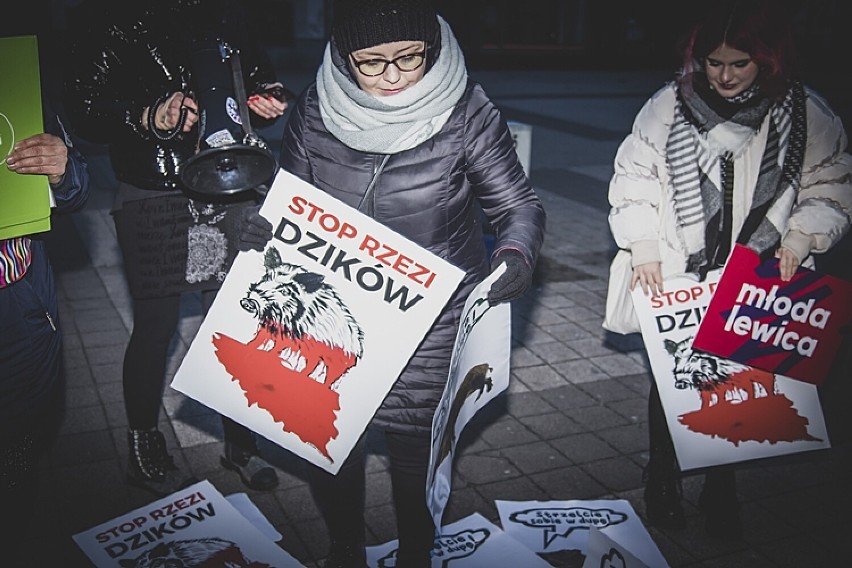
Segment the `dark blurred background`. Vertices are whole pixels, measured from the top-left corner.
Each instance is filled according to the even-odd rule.
[[[464,50],[468,66],[474,73],[479,70],[518,73],[522,71],[577,70],[673,72],[679,67],[678,45],[699,11],[714,3],[708,0],[435,0],[439,11],[452,26]],[[852,127],[852,29],[852,3],[844,0],[776,0],[777,8],[791,15],[805,83],[822,94],[842,120],[848,133]],[[38,34],[43,71],[41,77],[55,106],[61,109],[60,84],[64,57],[69,57],[71,41],[104,18],[106,4],[116,9],[115,0],[26,0],[0,17],[0,35]],[[276,66],[308,77],[318,68],[327,39],[333,14],[333,0],[237,0],[246,4],[255,21],[254,27],[274,54]],[[827,256],[845,255],[847,247],[836,247]],[[134,3],[146,0],[122,0],[121,9]],[[843,260],[839,264],[852,274],[852,266]]]
[[[472,69],[511,70],[554,69],[675,69],[678,64],[675,47],[698,10],[708,2],[662,0],[436,0],[439,10],[454,28]],[[852,51],[852,3],[840,0],[777,0],[778,9],[788,12],[793,20],[806,82],[824,94],[850,129],[852,96],[850,55]],[[256,17],[256,28],[271,47],[293,48],[292,68],[306,70],[317,68],[332,14],[332,0],[242,0]],[[0,35],[39,34],[46,64],[60,64],[71,38],[100,17],[103,12],[97,7],[106,0],[29,0],[16,4],[15,15],[6,10],[0,23]],[[135,0],[124,0],[125,6]]]

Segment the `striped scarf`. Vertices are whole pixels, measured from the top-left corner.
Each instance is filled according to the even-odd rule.
[[[31,243],[29,238],[25,237],[17,237],[9,239],[0,240],[0,289],[21,279],[25,274],[31,262]]]
[[[736,239],[737,243],[748,246],[764,257],[775,252],[798,192],[806,139],[805,93],[801,84],[793,84],[780,104],[776,104],[761,95],[756,87],[732,99],[722,99],[710,91],[703,73],[684,77],[679,81],[674,123],[667,139],[666,154],[672,182],[674,204],[680,232],[688,255],[686,272],[704,274],[710,265],[719,240],[724,193],[712,180],[721,180],[725,165],[734,159],[760,127],[767,112],[770,116],[766,143],[749,213]],[[683,88],[690,80],[695,88]]]

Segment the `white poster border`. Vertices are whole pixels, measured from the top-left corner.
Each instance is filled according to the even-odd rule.
[[[273,442],[332,473],[336,473],[415,350],[460,283],[463,272],[417,244],[287,172],[280,169],[259,213],[273,224],[275,236],[264,251],[239,252],[171,384],[173,388],[244,425]],[[316,360],[303,356],[308,352],[317,353]],[[337,380],[338,369],[345,369]]]

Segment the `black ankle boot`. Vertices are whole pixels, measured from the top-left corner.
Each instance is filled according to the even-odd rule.
[[[190,475],[183,472],[176,466],[173,459],[166,451],[165,439],[162,433],[157,430],[132,430],[128,431],[129,455],[129,466],[127,474],[128,483],[146,490],[160,497],[168,495],[199,481]]]
[[[327,558],[321,567],[326,568],[367,568],[366,557],[365,544],[345,541],[336,541],[332,540]]]
[[[677,463],[673,444],[668,429],[658,392],[654,384],[649,400],[649,433],[650,437],[649,462],[643,475],[645,483],[644,497],[646,509],[646,518],[649,524],[668,529],[677,530],[685,527],[685,515],[681,503],[682,493],[680,483],[680,473]]]
[[[425,468],[423,474],[397,470],[391,470],[394,505],[397,519],[398,547],[395,567],[401,568],[428,568],[432,566],[431,555],[435,538],[435,527],[431,514],[423,497],[426,485]]]
[[[685,515],[681,503],[681,492],[679,482],[674,476],[655,476],[649,474],[644,493],[646,519],[651,525],[674,530],[685,528]]]
[[[257,448],[248,450],[226,441],[224,455],[220,458],[220,462],[225,468],[238,473],[243,483],[250,489],[261,491],[269,491],[278,486],[279,480],[276,471],[269,463],[259,456]]]
[[[699,499],[699,507],[705,516],[705,529],[708,534],[717,538],[730,539],[738,539],[742,537],[742,523],[739,512],[740,507],[736,492],[736,482],[734,469],[728,466],[719,466],[708,471],[705,477],[705,481]]]
[[[416,554],[406,554],[405,551],[398,551],[397,554],[396,566],[399,568],[431,568],[432,564],[431,557],[429,553],[424,554],[420,552]]]

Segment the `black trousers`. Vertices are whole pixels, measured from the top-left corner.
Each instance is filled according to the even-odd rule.
[[[681,474],[677,461],[673,442],[668,428],[664,411],[656,384],[652,382],[649,400],[649,443],[648,486],[674,484]],[[733,465],[727,464],[712,467],[706,470],[703,492],[708,495],[707,500],[721,507],[730,507],[737,502],[735,469]]]
[[[123,388],[125,407],[129,428],[143,430],[157,427],[164,389],[168,350],[178,324],[180,304],[180,294],[154,298],[133,299],[134,324],[123,362]],[[251,453],[255,451],[255,439],[250,429],[222,415],[224,440]],[[201,292],[203,314],[207,313],[215,298],[216,290]]]
[[[30,529],[35,503],[38,497],[39,463],[53,441],[64,413],[64,395],[61,328],[53,273],[43,242],[34,239],[31,244],[31,263],[22,279],[0,289],[0,511],[9,521],[0,533],[0,546],[5,561],[13,565],[19,548]]]
[[[394,507],[396,512],[399,547],[397,558],[427,558],[434,542],[435,527],[426,502],[426,485],[431,447],[431,437],[396,433],[385,431],[385,439],[389,456]],[[309,479],[312,492],[325,521],[332,540],[360,545],[365,542],[365,523],[364,519],[365,497],[366,433],[360,439],[335,476],[317,467],[311,469]]]

